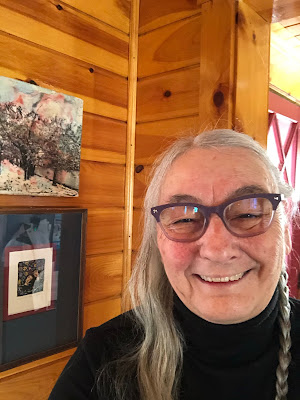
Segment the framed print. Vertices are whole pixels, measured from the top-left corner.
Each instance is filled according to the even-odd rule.
[[[0,371],[14,367],[18,365],[77,345],[82,336],[82,296],[85,255],[85,238],[87,214],[86,209],[66,208],[57,209],[40,208],[36,209],[10,209],[0,210],[0,286],[2,295],[0,299]]]

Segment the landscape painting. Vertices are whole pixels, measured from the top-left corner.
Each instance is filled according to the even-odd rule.
[[[55,92],[35,85],[4,77],[0,77],[0,194],[40,196],[55,196],[74,197],[78,196],[83,105],[83,101],[78,98]]]

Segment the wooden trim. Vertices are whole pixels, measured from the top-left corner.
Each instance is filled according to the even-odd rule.
[[[135,135],[136,119],[137,78],[137,66],[138,44],[139,9],[139,0],[133,0],[131,4],[131,16],[130,27],[129,50],[128,96],[127,136],[126,166],[125,177],[125,205],[124,228],[124,242],[123,265],[123,285],[122,289],[124,293],[127,283],[131,273],[132,232],[133,218],[133,198],[134,176]],[[124,300],[124,311],[130,308],[129,299]]]
[[[51,364],[57,361],[65,358],[69,358],[75,352],[76,348],[72,348],[67,350],[35,361],[4,371],[0,373],[0,381],[3,379],[11,377],[21,373],[28,372],[29,370],[33,370],[41,367],[47,364]]]

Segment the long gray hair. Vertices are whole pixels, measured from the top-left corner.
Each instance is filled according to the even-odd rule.
[[[263,148],[249,136],[229,130],[215,130],[195,136],[182,138],[176,141],[156,162],[153,170],[152,179],[147,191],[144,204],[144,234],[131,279],[128,285],[136,323],[141,327],[143,334],[143,340],[127,358],[132,365],[136,364],[135,372],[138,379],[140,399],[145,400],[177,400],[183,361],[183,347],[184,341],[176,327],[173,315],[173,291],[165,273],[157,245],[156,238],[156,221],[150,214],[150,208],[156,206],[159,202],[160,189],[166,173],[174,161],[181,155],[193,148],[212,148],[231,147],[246,148],[257,156],[267,168],[278,191],[287,197],[291,196],[292,188],[284,183],[277,168],[272,164]],[[278,284],[279,292],[279,322],[281,330],[280,337],[279,363],[276,373],[277,377],[276,388],[276,400],[285,400],[288,390],[287,382],[291,343],[290,332],[290,316],[289,293],[287,285],[287,275],[284,263]],[[124,373],[121,377],[124,369],[120,369],[114,383],[116,399],[123,399]],[[126,365],[126,356],[119,362]],[[290,217],[285,213],[286,218]]]

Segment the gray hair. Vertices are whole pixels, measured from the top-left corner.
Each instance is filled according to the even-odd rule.
[[[290,197],[292,193],[292,188],[284,183],[277,168],[273,165],[263,148],[249,136],[229,130],[215,130],[190,137],[185,137],[176,141],[155,163],[150,184],[145,197],[144,208],[144,234],[131,279],[129,283],[129,290],[135,318],[137,323],[143,329],[144,337],[141,343],[130,356],[136,365],[141,399],[146,400],[176,400],[178,396],[178,390],[182,369],[184,340],[176,327],[173,315],[173,291],[165,273],[156,241],[156,221],[149,213],[150,208],[157,205],[159,201],[160,190],[166,174],[175,159],[193,148],[245,148],[255,154],[264,164],[269,172],[278,192]],[[287,382],[291,343],[290,332],[290,316],[289,293],[287,285],[287,274],[283,263],[282,270],[278,285],[279,291],[279,324],[281,328],[280,340],[279,363],[277,370],[276,394],[276,400],[285,400],[288,390]],[[122,381],[116,377],[115,388]],[[121,395],[117,399],[126,398]]]

